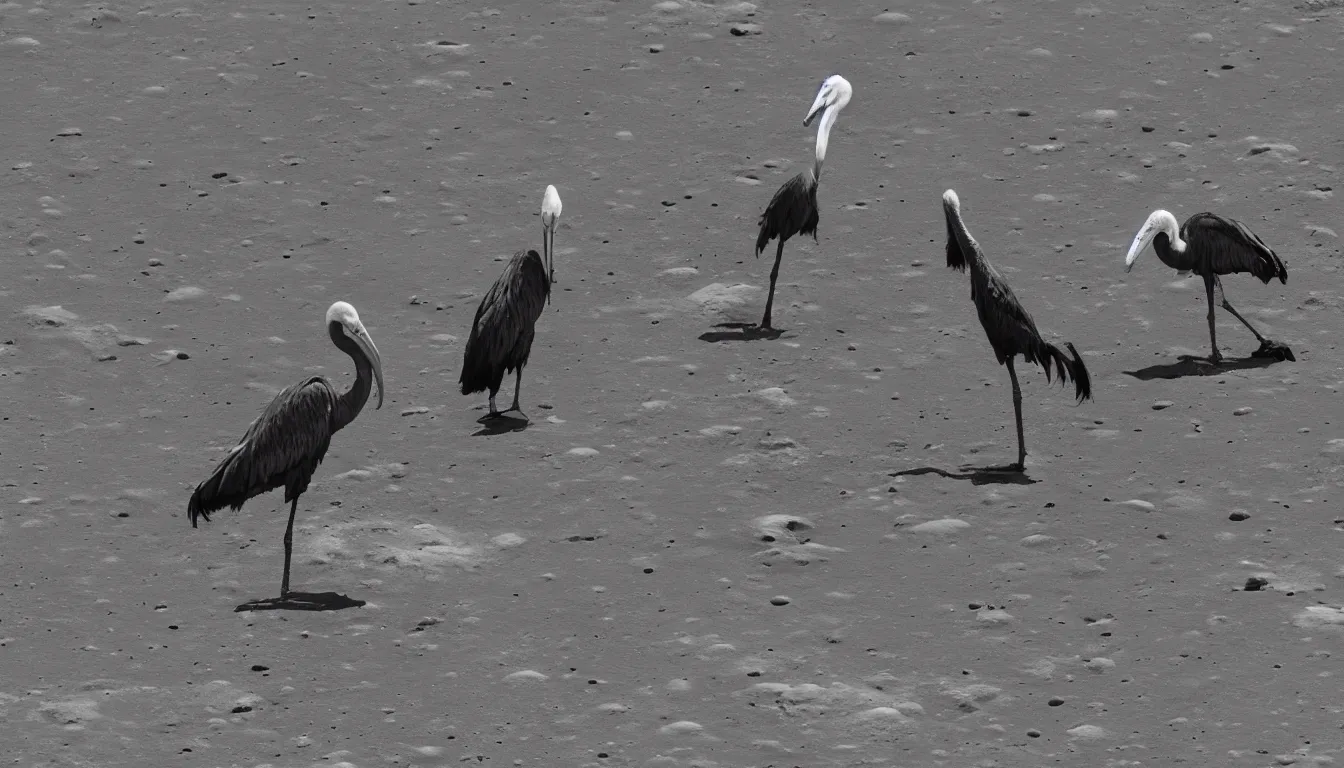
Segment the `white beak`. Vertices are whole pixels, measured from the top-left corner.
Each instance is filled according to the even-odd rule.
[[[818,93],[807,115],[803,121],[803,126],[808,127],[811,123],[823,110],[831,105],[832,89],[828,87],[823,87]]]
[[[1136,235],[1126,256],[1125,267],[1126,272],[1130,271],[1138,257],[1154,238],[1157,230],[1156,226],[1147,223]]]

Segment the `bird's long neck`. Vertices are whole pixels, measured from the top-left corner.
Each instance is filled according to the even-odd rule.
[[[944,204],[948,234],[948,265],[954,268],[970,267],[974,273],[984,270],[985,259],[977,241],[969,232],[961,215],[959,207]],[[953,251],[954,244],[957,249]]]
[[[1186,248],[1186,242],[1181,240],[1178,233],[1174,238],[1164,231],[1158,233],[1153,240],[1152,247],[1159,257],[1164,263],[1169,262],[1176,256],[1185,252]]]
[[[332,322],[329,326],[329,334],[334,344],[354,360],[356,367],[356,377],[352,386],[338,397],[332,416],[332,432],[338,431],[353,421],[362,410],[370,395],[373,382],[373,366],[362,350],[342,331],[339,323]]]
[[[815,157],[813,172],[813,183],[819,182],[828,146],[830,132],[838,117],[839,110],[832,106],[825,109],[819,123],[816,140]]]

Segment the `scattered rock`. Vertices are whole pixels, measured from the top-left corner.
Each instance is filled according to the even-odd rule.
[[[911,17],[904,13],[888,11],[877,15],[873,17],[873,21],[884,24],[901,25],[909,24],[911,21]]]
[[[925,533],[938,535],[955,534],[970,527],[970,523],[957,519],[939,519],[918,524],[908,529],[913,533]]]

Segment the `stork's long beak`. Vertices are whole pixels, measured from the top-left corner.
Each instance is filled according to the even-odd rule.
[[[548,275],[548,281],[550,282],[552,292],[554,289],[555,276],[554,263],[554,251],[553,247],[555,223],[553,219],[552,221],[543,223],[543,256]],[[552,300],[548,294],[548,303]]]
[[[371,364],[378,390],[378,400],[376,408],[381,408],[384,398],[384,382],[381,358],[377,348],[367,331],[361,324],[350,336],[354,342],[364,354]]]
[[[1125,262],[1125,272],[1131,271],[1135,262],[1144,249],[1149,246],[1156,234],[1157,228],[1152,224],[1145,224],[1135,237],[1127,254]]]
[[[823,87],[818,93],[807,115],[803,121],[803,126],[808,127],[819,114],[831,104],[831,89]]]

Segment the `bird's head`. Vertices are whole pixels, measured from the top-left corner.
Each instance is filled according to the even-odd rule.
[[[803,121],[803,126],[808,127],[818,115],[831,108],[837,113],[848,104],[852,96],[852,87],[846,79],[839,75],[832,75],[822,82],[812,105]]]
[[[547,260],[548,279],[554,283],[554,263],[553,244],[554,232],[562,211],[562,203],[556,187],[548,184],[544,194],[541,215],[544,229],[543,236],[544,253]]]
[[[1151,213],[1135,237],[1125,259],[1125,271],[1129,272],[1139,256],[1152,242],[1158,234],[1166,234],[1173,243],[1179,241],[1179,227],[1174,215],[1164,209],[1158,209]]]
[[[959,197],[955,191],[950,188],[943,193],[942,199],[945,207],[955,211],[959,211],[960,207]]]
[[[545,191],[542,207],[542,217],[543,225],[553,230],[562,212],[562,203],[555,185],[548,185]]]
[[[337,301],[330,306],[326,314],[326,320],[332,340],[342,347],[341,338],[347,339],[362,353],[371,367],[378,387],[378,398],[377,409],[382,407],[384,395],[384,386],[381,357],[367,330],[362,323],[357,312],[353,306],[343,301]]]

